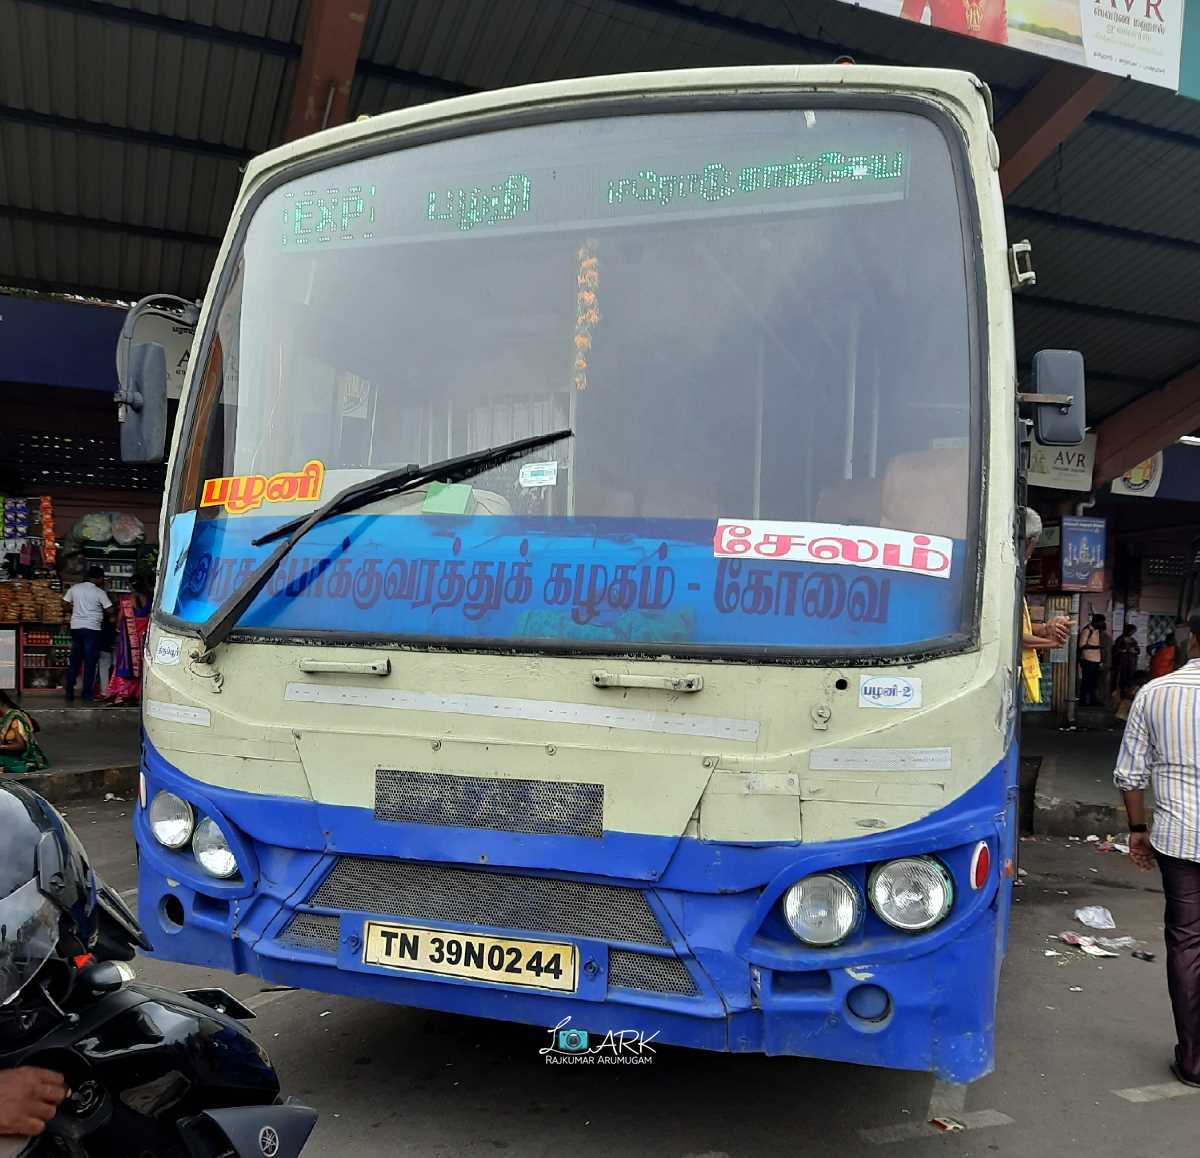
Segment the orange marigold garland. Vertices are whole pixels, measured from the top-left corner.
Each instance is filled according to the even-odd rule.
[[[578,265],[577,286],[577,312],[574,341],[574,386],[579,393],[587,389],[588,381],[588,355],[591,349],[593,330],[601,318],[597,307],[599,280],[598,255],[598,242],[589,238],[577,252]]]

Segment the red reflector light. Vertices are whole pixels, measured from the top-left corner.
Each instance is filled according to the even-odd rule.
[[[979,890],[987,884],[990,874],[990,849],[986,842],[981,841],[977,846],[973,854],[970,871],[970,877],[971,885],[974,890]]]

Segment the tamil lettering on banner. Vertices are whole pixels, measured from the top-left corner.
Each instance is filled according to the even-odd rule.
[[[944,537],[898,530],[834,524],[751,520],[718,520],[713,543],[714,555],[719,558],[737,558],[855,566],[871,569],[883,569],[950,579],[953,554],[953,540]]]
[[[730,555],[713,557],[714,520],[593,520],[512,516],[342,516],[321,523],[279,565],[264,590],[240,619],[241,627],[360,632],[425,639],[677,645],[752,647],[758,649],[907,647],[952,634],[961,628],[962,578],[931,584],[926,575],[950,570],[937,542],[919,543],[920,535],[877,544],[875,569],[843,559],[832,567],[818,535],[807,562],[740,552],[737,534],[729,535]],[[200,623],[252,575],[268,550],[252,543],[272,521],[262,516],[200,520],[188,547],[173,614]],[[899,549],[895,571],[882,561],[888,546]],[[962,553],[963,544],[949,543],[947,551]]]
[[[200,503],[201,507],[222,506],[229,514],[243,514],[259,508],[264,501],[272,503],[319,500],[324,482],[324,467],[321,461],[311,460],[299,471],[278,473],[272,476],[256,475],[229,476],[205,480]]]
[[[1001,45],[1178,91],[1186,0],[996,0],[844,0],[881,13]]]

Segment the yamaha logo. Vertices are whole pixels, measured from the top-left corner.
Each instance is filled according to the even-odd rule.
[[[280,1143],[277,1131],[273,1127],[265,1126],[259,1130],[258,1141],[259,1147],[264,1158],[275,1158],[279,1151]]]

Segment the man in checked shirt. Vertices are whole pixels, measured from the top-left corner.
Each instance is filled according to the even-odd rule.
[[[1130,858],[1137,867],[1148,870],[1158,863],[1164,887],[1168,985],[1178,1040],[1171,1069],[1180,1082],[1200,1089],[1200,612],[1193,612],[1189,620],[1190,636],[1189,662],[1177,671],[1145,684],[1131,707],[1114,775],[1115,784],[1121,789],[1130,824]],[[1147,827],[1144,794],[1147,784],[1153,785],[1155,808],[1153,833]]]

